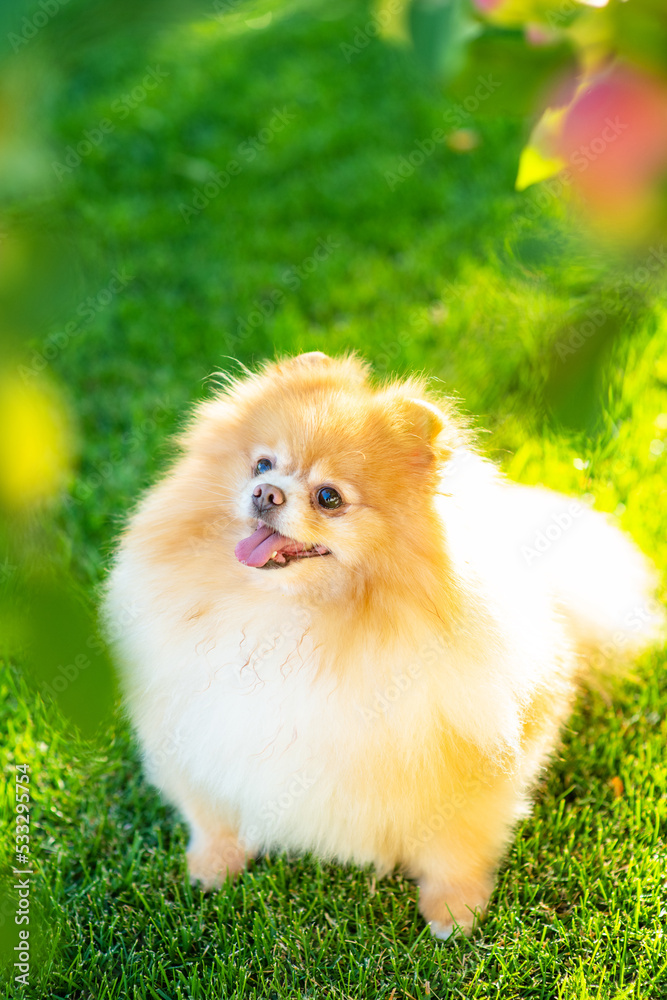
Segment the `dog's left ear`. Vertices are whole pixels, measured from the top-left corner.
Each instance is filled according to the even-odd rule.
[[[411,461],[416,465],[429,465],[448,456],[452,450],[452,442],[447,439],[451,436],[445,432],[450,428],[450,422],[440,408],[431,402],[417,398],[410,398],[405,400],[405,407],[410,435],[414,442],[414,449],[411,454]]]
[[[414,398],[406,400],[411,415],[415,432],[426,441],[432,442],[445,428],[445,417],[441,410],[434,404],[424,400]]]

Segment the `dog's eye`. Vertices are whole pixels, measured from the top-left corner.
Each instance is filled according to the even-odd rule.
[[[262,458],[257,463],[255,469],[255,475],[261,475],[269,471],[273,468],[272,462],[268,459]]]
[[[338,508],[343,505],[343,500],[339,493],[334,489],[330,487],[322,487],[317,494],[317,499],[320,506],[326,509],[330,510]]]

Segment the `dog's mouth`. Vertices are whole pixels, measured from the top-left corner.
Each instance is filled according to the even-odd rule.
[[[248,537],[239,542],[235,549],[236,558],[246,566],[259,568],[281,568],[296,560],[332,554],[324,545],[310,545],[282,535],[260,520],[257,529]]]

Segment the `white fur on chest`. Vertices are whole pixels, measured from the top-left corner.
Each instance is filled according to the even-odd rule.
[[[387,824],[404,824],[406,837],[422,817],[411,809],[411,776],[425,768],[446,728],[455,737],[493,748],[518,744],[519,706],[534,679],[526,676],[526,665],[540,660],[537,649],[489,646],[487,659],[465,655],[458,643],[421,630],[391,649],[377,647],[370,635],[360,649],[348,648],[343,670],[320,669],[321,653],[313,638],[312,623],[287,600],[262,604],[240,595],[196,615],[185,606],[160,599],[163,580],[127,558],[116,566],[109,596],[110,619],[119,620],[122,599],[134,606],[134,617],[115,638],[124,664],[128,706],[140,738],[150,779],[176,804],[181,779],[234,824],[249,847],[311,850],[321,855],[370,863],[381,857]]]
[[[341,843],[351,844],[350,855],[360,862],[376,860],[378,844],[368,842],[368,829],[375,824],[379,840],[383,832],[371,816],[387,812],[380,761],[387,767],[390,756],[409,756],[415,749],[415,729],[426,731],[433,709],[422,683],[424,666],[417,658],[382,667],[385,680],[375,683],[367,652],[352,683],[318,670],[317,653],[301,622],[268,620],[256,615],[254,621],[196,641],[197,626],[176,629],[164,619],[151,618],[138,635],[125,637],[126,657],[142,665],[128,677],[130,710],[143,745],[149,777],[170,797],[170,784],[179,774],[239,825],[241,836],[250,847],[310,849],[324,855],[339,856]],[[354,838],[355,820],[365,835]],[[137,641],[144,648],[137,657]]]

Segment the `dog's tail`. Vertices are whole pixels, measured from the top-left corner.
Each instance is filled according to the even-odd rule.
[[[585,667],[597,673],[627,662],[652,646],[666,640],[666,614],[656,599],[658,575],[650,561],[622,531],[603,514],[584,508],[578,517],[572,519],[572,528],[564,532],[544,566],[558,610],[566,619],[571,635],[585,662]]]
[[[528,577],[527,587],[535,586],[550,595],[552,605],[565,622],[571,638],[581,656],[582,678],[631,660],[650,647],[667,640],[667,618],[657,599],[658,575],[651,562],[609,516],[591,509],[585,502],[544,488],[517,484],[498,476],[493,466],[462,448],[456,462],[450,462],[443,480],[443,495],[455,495],[462,510],[474,510],[483,502],[484,508],[476,513],[482,525],[493,532],[493,548],[503,547],[509,567]]]

